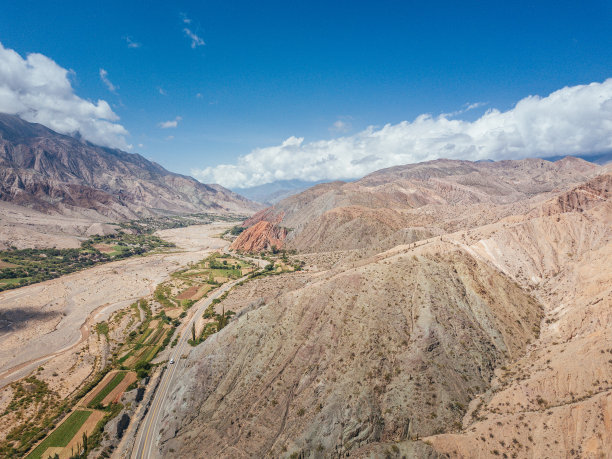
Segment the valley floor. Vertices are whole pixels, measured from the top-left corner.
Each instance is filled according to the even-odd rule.
[[[157,234],[180,247],[174,252],[127,259],[98,266],[56,279],[6,292],[0,293],[0,388],[22,377],[51,359],[68,352],[73,353],[87,340],[93,324],[106,318],[115,311],[144,296],[151,294],[158,283],[168,277],[169,273],[188,263],[202,259],[205,254],[228,245],[221,239],[211,237],[223,231],[227,224],[218,223],[210,225],[164,230]],[[61,384],[69,387],[81,381],[64,380]],[[83,375],[75,375],[77,379]]]

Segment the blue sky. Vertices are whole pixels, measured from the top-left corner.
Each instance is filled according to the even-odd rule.
[[[352,149],[368,126],[374,126],[373,135],[385,125],[412,122],[421,114],[441,115],[461,111],[478,102],[477,108],[451,115],[469,123],[479,119],[487,110],[498,109],[502,114],[513,109],[516,103],[530,95],[545,97],[561,88],[603,82],[612,76],[612,7],[609,1],[563,2],[448,2],[376,1],[241,2],[221,1],[183,2],[10,2],[3,0],[0,17],[0,41],[5,49],[17,52],[24,60],[29,53],[40,53],[67,70],[74,95],[88,101],[105,100],[120,119],[112,121],[126,129],[125,145],[172,170],[235,187],[239,182],[227,178],[237,174],[245,184],[254,185],[275,179],[317,179],[359,174],[377,167],[412,158],[399,154],[392,158],[368,155],[367,144],[359,157],[350,157],[350,163],[372,164],[349,172],[333,171],[344,166],[336,160],[341,153],[322,143],[338,137],[354,139],[345,146]],[[291,161],[314,157],[314,163],[331,160],[329,167],[316,169],[314,165],[291,175]],[[280,171],[271,175],[256,170],[268,164]],[[160,123],[176,120],[176,127],[162,128]],[[275,156],[285,154],[285,162],[273,165]],[[402,149],[418,148],[411,142],[402,144]],[[432,155],[413,155],[415,160],[429,159]],[[444,151],[435,150],[432,156],[444,156]],[[607,86],[597,90],[609,95]],[[592,148],[608,148],[600,142]],[[539,151],[525,148],[530,155]],[[499,158],[510,155],[508,148]]]

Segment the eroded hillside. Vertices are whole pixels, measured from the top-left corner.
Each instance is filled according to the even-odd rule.
[[[612,204],[610,200],[612,177],[607,174],[547,204],[544,208],[548,212],[557,205],[558,213],[521,222],[493,233],[489,231],[471,248],[536,294],[545,309],[541,338],[530,347],[528,354],[511,365],[498,371],[492,389],[472,403],[473,412],[464,419],[465,433],[432,437],[431,441],[436,448],[453,456],[488,457],[493,450],[523,457],[608,457],[612,443],[612,237]],[[568,209],[564,204],[570,201],[577,203],[588,189],[599,189],[602,193],[589,193],[590,199]]]
[[[286,452],[344,452],[370,442],[421,437],[446,430],[449,425],[459,426],[466,406],[473,395],[487,389],[494,368],[523,352],[525,345],[537,336],[541,314],[539,304],[512,281],[465,251],[447,243],[435,241],[420,247],[367,260],[352,268],[312,273],[307,284],[264,302],[246,314],[231,331],[205,343],[192,354],[193,363],[183,378],[189,387],[180,387],[173,396],[181,408],[169,416],[167,431],[179,430],[178,438],[167,437],[167,446],[186,458],[197,444],[206,441],[211,455],[225,454],[232,457],[276,455]]]
[[[599,166],[574,158],[566,158],[555,162],[537,159],[495,162],[480,162],[441,160],[386,169],[371,174],[358,181],[349,183],[337,182],[318,185],[258,213],[243,223],[246,229],[243,239],[248,240],[253,232],[257,232],[256,223],[266,221],[275,226],[288,229],[286,246],[305,252],[315,252],[361,248],[384,250],[400,243],[409,243],[421,238],[495,222],[506,216],[524,212],[535,205],[592,177]],[[268,248],[273,244],[260,238],[259,250]],[[249,250],[249,245],[237,243],[233,246],[237,250]],[[406,229],[411,229],[418,234],[406,233]]]
[[[363,225],[350,206],[331,207],[320,214],[326,223],[309,232],[307,224],[286,239],[287,245],[308,236],[309,253],[296,255],[306,261],[306,271],[253,280],[235,290],[223,304],[239,312],[233,323],[189,354],[186,372],[165,411],[160,445],[162,454],[191,458],[205,443],[207,455],[222,457],[338,457],[607,457],[612,446],[612,273],[612,174],[571,159],[554,163],[506,162],[487,167],[500,169],[512,182],[528,165],[540,167],[506,195],[483,189],[481,179],[452,178],[464,187],[460,195],[499,196],[464,205],[462,200],[412,208],[401,217],[414,216],[414,228],[398,222],[396,232],[355,230]],[[317,200],[346,186],[337,182],[306,191],[310,200]],[[360,210],[386,216],[385,229],[399,211],[391,205],[377,209],[364,206]],[[426,181],[438,180],[441,171],[429,172],[416,168]],[[364,247],[347,242],[354,234],[367,239]],[[374,174],[366,179],[387,187],[393,186]],[[274,208],[254,217],[260,222],[272,217]]]

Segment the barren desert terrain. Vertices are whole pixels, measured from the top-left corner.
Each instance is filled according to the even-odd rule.
[[[507,185],[493,184],[485,175],[444,163],[444,182],[456,184],[460,192],[444,185],[445,202],[412,205],[406,215],[416,215],[423,231],[407,241],[386,248],[391,220],[384,220],[385,208],[354,212],[354,200],[364,199],[364,191],[351,184],[338,193],[336,184],[322,185],[279,203],[280,214],[270,208],[251,221],[232,247],[266,240],[258,222],[280,225],[297,203],[315,214],[324,211],[326,228],[305,222],[289,230],[288,248],[299,239],[308,253],[291,256],[306,261],[305,271],[251,281],[233,291],[221,305],[240,312],[226,328],[189,354],[184,375],[167,403],[161,435],[160,456],[191,457],[202,443],[216,457],[469,457],[588,458],[610,457],[612,406],[612,354],[610,304],[612,292],[612,177],[607,170],[569,159],[557,164],[524,161],[485,166],[514,184],[503,193],[492,193]],[[440,162],[425,166],[409,166],[406,173],[425,175],[425,191],[437,187]],[[393,189],[396,169],[363,180]],[[329,209],[319,201],[331,190],[343,199],[339,208]],[[349,231],[346,225],[368,215],[359,231]],[[538,165],[517,184],[515,174]]]

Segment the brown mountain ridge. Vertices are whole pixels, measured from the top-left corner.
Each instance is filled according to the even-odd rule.
[[[129,219],[159,214],[173,214],[202,212],[231,213],[247,215],[257,210],[260,206],[218,185],[205,185],[190,177],[173,173],[139,155],[115,149],[100,147],[69,136],[59,134],[39,124],[30,123],[12,115],[0,114],[0,200],[27,207],[47,213],[100,215],[113,219]]]
[[[272,245],[270,238],[274,237],[276,246],[280,243],[275,236],[276,227],[286,228],[287,236],[281,244],[304,252],[354,249],[359,248],[389,248],[400,243],[409,243],[421,238],[442,234],[467,226],[495,221],[502,216],[525,210],[528,204],[547,199],[556,193],[588,179],[600,167],[580,159],[568,157],[555,162],[538,159],[492,162],[475,162],[444,159],[380,170],[354,182],[335,182],[318,185],[259,212],[242,224],[246,229],[231,247],[236,250],[264,250]],[[264,228],[252,226],[262,220],[273,224]],[[254,239],[258,241],[255,247],[243,243]]]

